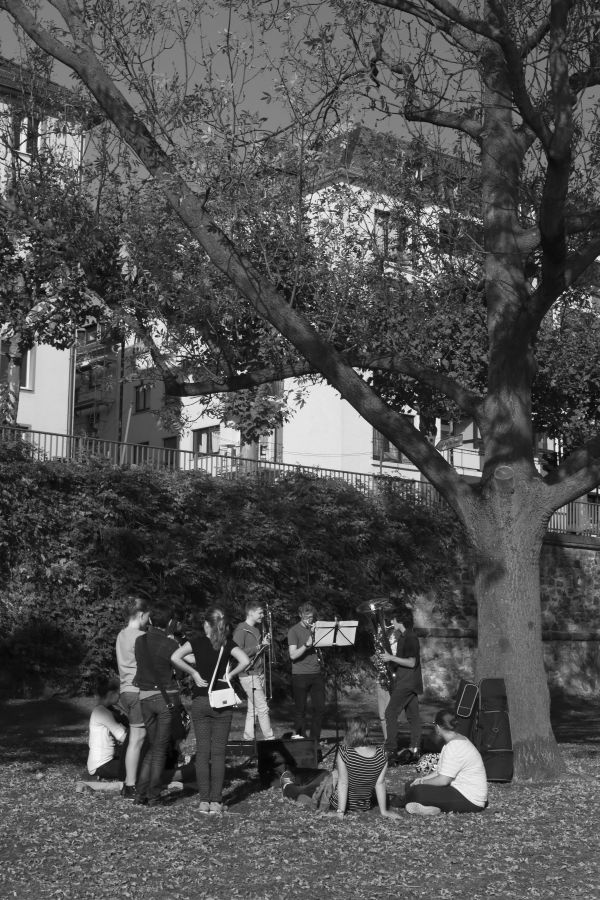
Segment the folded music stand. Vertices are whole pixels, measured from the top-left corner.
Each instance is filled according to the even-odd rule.
[[[313,646],[317,650],[326,647],[333,647],[338,648],[354,646],[358,620],[340,621],[336,618],[333,622],[317,621],[314,626]],[[335,728],[336,735],[334,745],[323,758],[327,757],[334,749],[337,755],[340,741],[339,736],[338,681],[337,671],[334,675],[334,694]]]

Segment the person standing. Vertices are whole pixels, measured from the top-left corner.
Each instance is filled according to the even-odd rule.
[[[249,665],[250,660],[246,653],[229,638],[229,626],[223,610],[213,606],[203,616],[203,630],[196,633],[173,653],[171,660],[174,666],[191,676],[194,682],[191,712],[196,740],[196,777],[199,795],[199,813],[221,815],[223,811],[222,794],[224,780],[226,747],[233,715],[233,707],[212,708],[209,701],[208,690],[214,675],[214,689],[225,687],[224,679],[232,657],[238,663],[229,672],[230,678],[238,674]]]
[[[179,689],[171,666],[171,657],[178,646],[177,641],[166,633],[171,616],[169,612],[162,610],[152,610],[148,631],[136,639],[134,647],[137,671],[133,684],[140,689],[140,699],[148,743],[136,785],[135,803],[152,806],[161,804],[162,777],[171,736],[171,707],[180,705]]]
[[[135,787],[140,759],[145,737],[145,730],[139,688],[133,683],[137,670],[135,655],[135,643],[138,637],[144,634],[148,624],[150,616],[147,602],[143,598],[131,597],[127,603],[126,612],[129,624],[119,632],[116,641],[116,656],[120,681],[119,703],[129,721],[129,739],[125,755],[125,780],[120,794],[127,799],[135,800]]]
[[[319,655],[314,646],[313,625],[316,615],[315,607],[310,603],[304,603],[299,608],[300,621],[289,629],[288,634],[289,655],[292,662],[292,686],[294,701],[294,738],[305,738],[307,700],[310,693],[312,707],[312,719],[310,731],[310,739],[320,740],[320,736],[325,704],[325,680]]]
[[[410,758],[406,762],[415,762],[419,759],[421,738],[422,733],[418,697],[423,690],[422,672],[420,662],[420,648],[418,639],[414,631],[413,613],[409,607],[401,607],[391,617],[391,622],[395,632],[397,641],[395,653],[381,652],[382,660],[395,666],[394,684],[385,713],[386,725],[385,749],[391,757],[397,753],[398,718],[404,710],[410,729]]]
[[[256,720],[257,718],[264,738],[272,741],[274,735],[270,720],[268,704],[265,692],[264,651],[269,646],[270,640],[269,636],[263,636],[260,627],[264,618],[264,608],[258,600],[251,600],[245,605],[246,619],[235,628],[232,641],[246,653],[250,660],[250,666],[239,675],[239,681],[248,699],[247,710],[243,739],[247,741],[254,741],[255,735]]]

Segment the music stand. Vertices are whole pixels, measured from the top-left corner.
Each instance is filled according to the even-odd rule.
[[[313,646],[317,650],[326,647],[346,647],[354,645],[358,620],[341,621],[337,619],[332,622],[317,621],[314,626]],[[338,697],[338,679],[336,670],[334,677],[334,694],[335,728],[336,733],[334,746],[325,755],[325,759],[333,750],[337,751],[339,744],[339,720]]]

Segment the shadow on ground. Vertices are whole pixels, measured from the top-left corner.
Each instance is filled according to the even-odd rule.
[[[59,762],[71,762],[84,768],[87,756],[87,724],[94,702],[92,698],[75,698],[53,697],[39,700],[11,700],[0,702],[0,752],[5,761],[18,760],[41,766]],[[559,743],[600,743],[600,704],[599,700],[561,695],[552,698],[551,716],[554,732]],[[331,746],[342,734],[344,717],[350,714],[363,716],[369,720],[374,739],[381,737],[374,701],[370,695],[357,693],[342,698],[337,709],[332,705],[327,707],[323,737]],[[272,719],[276,732],[280,735],[291,728],[292,704],[284,701],[272,709]],[[421,705],[422,722],[430,722],[444,701],[423,701]],[[231,739],[240,741],[244,725],[245,709],[235,711]],[[244,760],[232,760],[234,782],[245,777],[242,771]],[[402,720],[399,741],[400,746],[408,746],[408,733],[406,723]],[[435,749],[430,744],[429,730],[424,728],[425,750]]]

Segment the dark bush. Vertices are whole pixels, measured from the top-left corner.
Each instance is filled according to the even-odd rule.
[[[452,513],[441,505],[431,509],[388,492],[378,501],[368,499],[346,484],[299,475],[260,485],[252,480],[223,481],[197,473],[159,473],[138,469],[121,469],[94,462],[79,465],[56,462],[38,463],[10,451],[0,455],[0,544],[2,679],[14,692],[28,690],[34,682],[68,691],[87,690],[98,673],[114,668],[114,639],[123,622],[122,611],[126,594],[135,591],[168,605],[184,620],[191,610],[216,602],[226,604],[235,620],[243,616],[244,602],[253,595],[270,604],[278,653],[277,683],[285,684],[289,668],[285,638],[300,603],[309,598],[324,617],[354,618],[360,601],[392,589],[443,594],[453,575],[463,541]],[[339,653],[336,664],[344,683],[358,678],[356,654]]]

